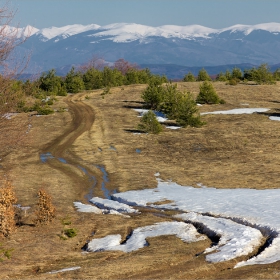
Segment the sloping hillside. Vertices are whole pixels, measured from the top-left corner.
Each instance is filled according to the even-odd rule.
[[[217,263],[209,263],[202,252],[216,240],[207,238],[191,243],[186,243],[172,235],[165,235],[148,238],[149,245],[139,250],[128,253],[120,251],[84,252],[85,246],[89,240],[119,234],[123,243],[133,231],[140,227],[150,226],[160,222],[174,221],[172,215],[180,213],[175,210],[163,211],[149,207],[137,207],[141,214],[128,214],[130,218],[119,215],[86,213],[78,212],[73,203],[91,204],[87,201],[93,197],[105,198],[116,192],[156,188],[157,184],[155,174],[159,172],[162,180],[176,182],[182,185],[195,187],[204,186],[226,189],[230,188],[275,189],[279,188],[279,153],[280,121],[270,120],[269,116],[280,117],[279,104],[280,89],[279,84],[266,86],[246,85],[229,86],[222,83],[214,83],[217,93],[227,104],[213,105],[205,105],[198,107],[201,113],[242,108],[268,108],[267,112],[241,115],[206,114],[201,117],[207,124],[200,128],[188,128],[173,130],[166,128],[159,135],[139,134],[136,127],[139,122],[138,113],[132,109],[142,107],[141,92],[146,85],[135,85],[112,88],[111,93],[101,97],[102,90],[86,92],[61,98],[53,105],[55,109],[64,108],[69,110],[46,116],[28,116],[22,113],[15,116],[10,120],[11,127],[27,117],[28,124],[21,126],[24,141],[8,156],[1,160],[1,175],[6,174],[13,183],[19,204],[30,207],[22,218],[22,224],[12,236],[2,241],[2,248],[13,249],[11,259],[6,259],[2,262],[0,270],[1,278],[8,277],[15,279],[55,279],[59,276],[70,279],[157,279],[161,278],[186,279],[200,278],[215,279],[220,278],[227,279],[274,278],[279,272],[278,263],[249,266],[234,269],[236,262],[249,259],[250,254],[235,259]],[[51,225],[34,226],[34,212],[37,199],[36,194],[42,186],[53,196],[53,202],[57,210],[57,217]],[[190,91],[196,96],[199,90],[199,83],[179,83],[179,89]],[[76,229],[77,236],[68,238],[63,235],[63,231],[70,228]],[[171,119],[169,125],[175,124]],[[59,270],[69,268],[64,272]]]

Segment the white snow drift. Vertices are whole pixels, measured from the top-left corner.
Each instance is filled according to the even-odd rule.
[[[102,214],[102,210],[98,208],[95,206],[87,204],[84,204],[80,202],[74,202],[74,206],[76,207],[78,212],[90,213],[101,214]]]
[[[90,213],[101,214],[107,214],[120,215],[126,217],[131,217],[124,214],[140,213],[139,212],[139,211],[125,204],[121,203],[117,201],[110,200],[97,197],[94,197],[89,201],[95,205],[85,204],[84,204],[80,202],[74,202],[74,206],[76,207],[78,212]]]
[[[185,212],[208,213],[216,217],[233,219],[236,222],[261,230],[263,234],[274,237],[272,244],[261,253],[255,257],[244,262],[237,264],[237,266],[272,263],[280,260],[280,237],[278,236],[280,232],[280,189],[274,189],[259,190],[251,189],[231,189],[201,188],[195,188],[188,186],[182,186],[172,182],[163,182],[158,179],[158,187],[155,189],[150,189],[114,194],[114,199],[126,204],[131,205],[146,206],[149,202],[149,207],[171,209],[180,210]],[[257,246],[259,240],[256,233],[253,242],[248,242],[248,237],[244,235],[239,241],[240,247],[240,253],[245,250],[249,251],[253,243]],[[170,203],[158,205],[152,203],[167,200],[173,201]],[[210,221],[206,219],[200,222],[207,227]],[[215,258],[215,261],[223,261],[223,256],[219,258]],[[224,228],[223,235],[227,235]],[[235,232],[240,231],[236,227]],[[215,229],[216,233],[219,230]]]
[[[79,266],[75,267],[72,267],[66,268],[59,270],[48,272],[48,274],[54,274],[66,272],[80,269],[82,268]]]
[[[272,120],[276,121],[280,121],[280,117],[274,116],[270,116],[269,119]]]
[[[93,197],[90,201],[92,203],[98,207],[98,208],[110,210],[114,210],[120,213],[138,213],[138,210],[135,209],[131,207],[126,204],[120,203],[120,202],[107,199],[105,199],[97,197]]]
[[[162,222],[154,225],[143,227],[138,228],[134,230],[130,238],[123,244],[121,244],[121,235],[109,235],[103,238],[94,239],[88,243],[87,247],[87,251],[93,252],[109,250],[116,250],[126,252],[131,252],[142,248],[147,245],[146,238],[159,236],[164,235],[174,235],[184,241],[189,243],[205,239],[205,237],[198,234],[194,226],[183,222]]]
[[[249,114],[265,112],[271,109],[263,108],[239,108],[237,109],[236,109],[220,111],[207,112],[201,113],[201,115],[214,114]]]
[[[205,253],[216,252],[206,256],[206,260],[210,262],[217,262],[230,260],[240,256],[246,256],[251,253],[262,244],[263,236],[259,230],[234,222],[228,219],[221,218],[217,218],[205,216],[192,212],[189,213],[179,214],[174,217],[179,218],[185,220],[183,221],[197,223],[205,225],[204,227],[204,231],[206,234],[211,236],[211,231],[220,237],[219,243],[215,246],[212,247],[205,250]]]
[[[164,122],[168,120],[168,119],[164,113],[157,111],[152,111],[155,113],[156,117],[159,122]],[[132,109],[135,111],[139,113],[139,117],[141,117],[150,110],[144,109]]]

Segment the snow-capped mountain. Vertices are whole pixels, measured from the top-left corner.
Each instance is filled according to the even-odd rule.
[[[32,56],[29,71],[43,71],[68,65],[85,63],[94,56],[113,62],[121,58],[140,64],[176,64],[190,66],[212,66],[230,64],[250,63],[256,65],[263,63],[275,64],[280,62],[280,23],[267,23],[255,25],[236,25],[221,29],[214,29],[198,25],[181,26],[169,25],[154,27],[132,23],[116,23],[104,26],[94,24],[86,25],[71,25],[60,27],[45,28],[40,30],[30,27],[24,29],[25,35],[29,33],[25,30],[31,30],[29,39],[24,44],[20,46],[20,50],[32,50]]]
[[[120,43],[130,42],[137,40],[143,40],[149,37],[177,38],[182,39],[209,38],[209,35],[220,34],[229,30],[230,33],[241,32],[245,35],[248,35],[254,31],[259,30],[265,31],[276,34],[280,32],[280,23],[270,23],[254,25],[236,25],[222,29],[214,29],[198,25],[181,26],[171,25],[166,25],[157,27],[153,27],[137,24],[117,23],[104,26],[100,26],[95,24],[87,25],[69,25],[58,28],[57,27],[45,28],[32,33],[38,35],[40,34],[43,41],[47,41],[56,37],[60,37],[64,39],[74,35],[88,31],[94,31],[93,34],[86,35],[93,38],[98,41],[104,37],[110,36],[109,40]]]

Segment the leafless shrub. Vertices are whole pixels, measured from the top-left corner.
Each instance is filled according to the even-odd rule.
[[[84,73],[88,71],[90,69],[94,68],[98,70],[99,70],[103,69],[106,64],[103,58],[97,56],[93,56],[90,60],[85,63],[77,68],[78,72]]]
[[[9,114],[15,112],[19,103],[22,99],[24,94],[21,88],[17,86],[15,80],[20,73],[27,67],[29,61],[30,55],[26,55],[20,59],[18,56],[15,56],[15,48],[27,40],[32,31],[27,29],[23,30],[17,27],[10,27],[16,13],[10,9],[9,1],[6,1],[0,8],[0,128],[1,132],[0,136],[1,156],[6,155],[10,147],[16,146],[20,137],[21,129],[9,130],[6,129],[10,123],[9,122]]]

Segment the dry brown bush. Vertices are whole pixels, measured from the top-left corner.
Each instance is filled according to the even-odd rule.
[[[34,219],[35,224],[48,224],[52,221],[55,216],[56,209],[55,208],[52,203],[52,198],[44,189],[41,189],[38,191],[38,195],[39,199],[37,205],[37,209],[35,213],[36,216],[35,221]]]
[[[5,181],[3,185],[0,189],[0,234],[5,237],[9,236],[16,228],[15,215],[15,211],[14,204],[15,204],[17,200],[12,186],[10,182],[9,181]]]
[[[18,143],[22,138],[21,130],[19,129],[20,124],[16,125],[14,130],[10,131],[5,128],[8,126],[9,118],[11,117],[10,113],[14,113],[16,111],[17,107],[23,96],[23,92],[14,87],[15,80],[19,74],[21,74],[28,65],[30,54],[24,55],[21,57],[15,53],[15,48],[26,41],[29,38],[31,31],[27,29],[23,30],[17,27],[12,27],[10,26],[14,19],[15,13],[9,5],[10,1],[8,0],[1,4],[0,11],[0,130],[2,131],[0,135],[1,157],[6,156]]]

